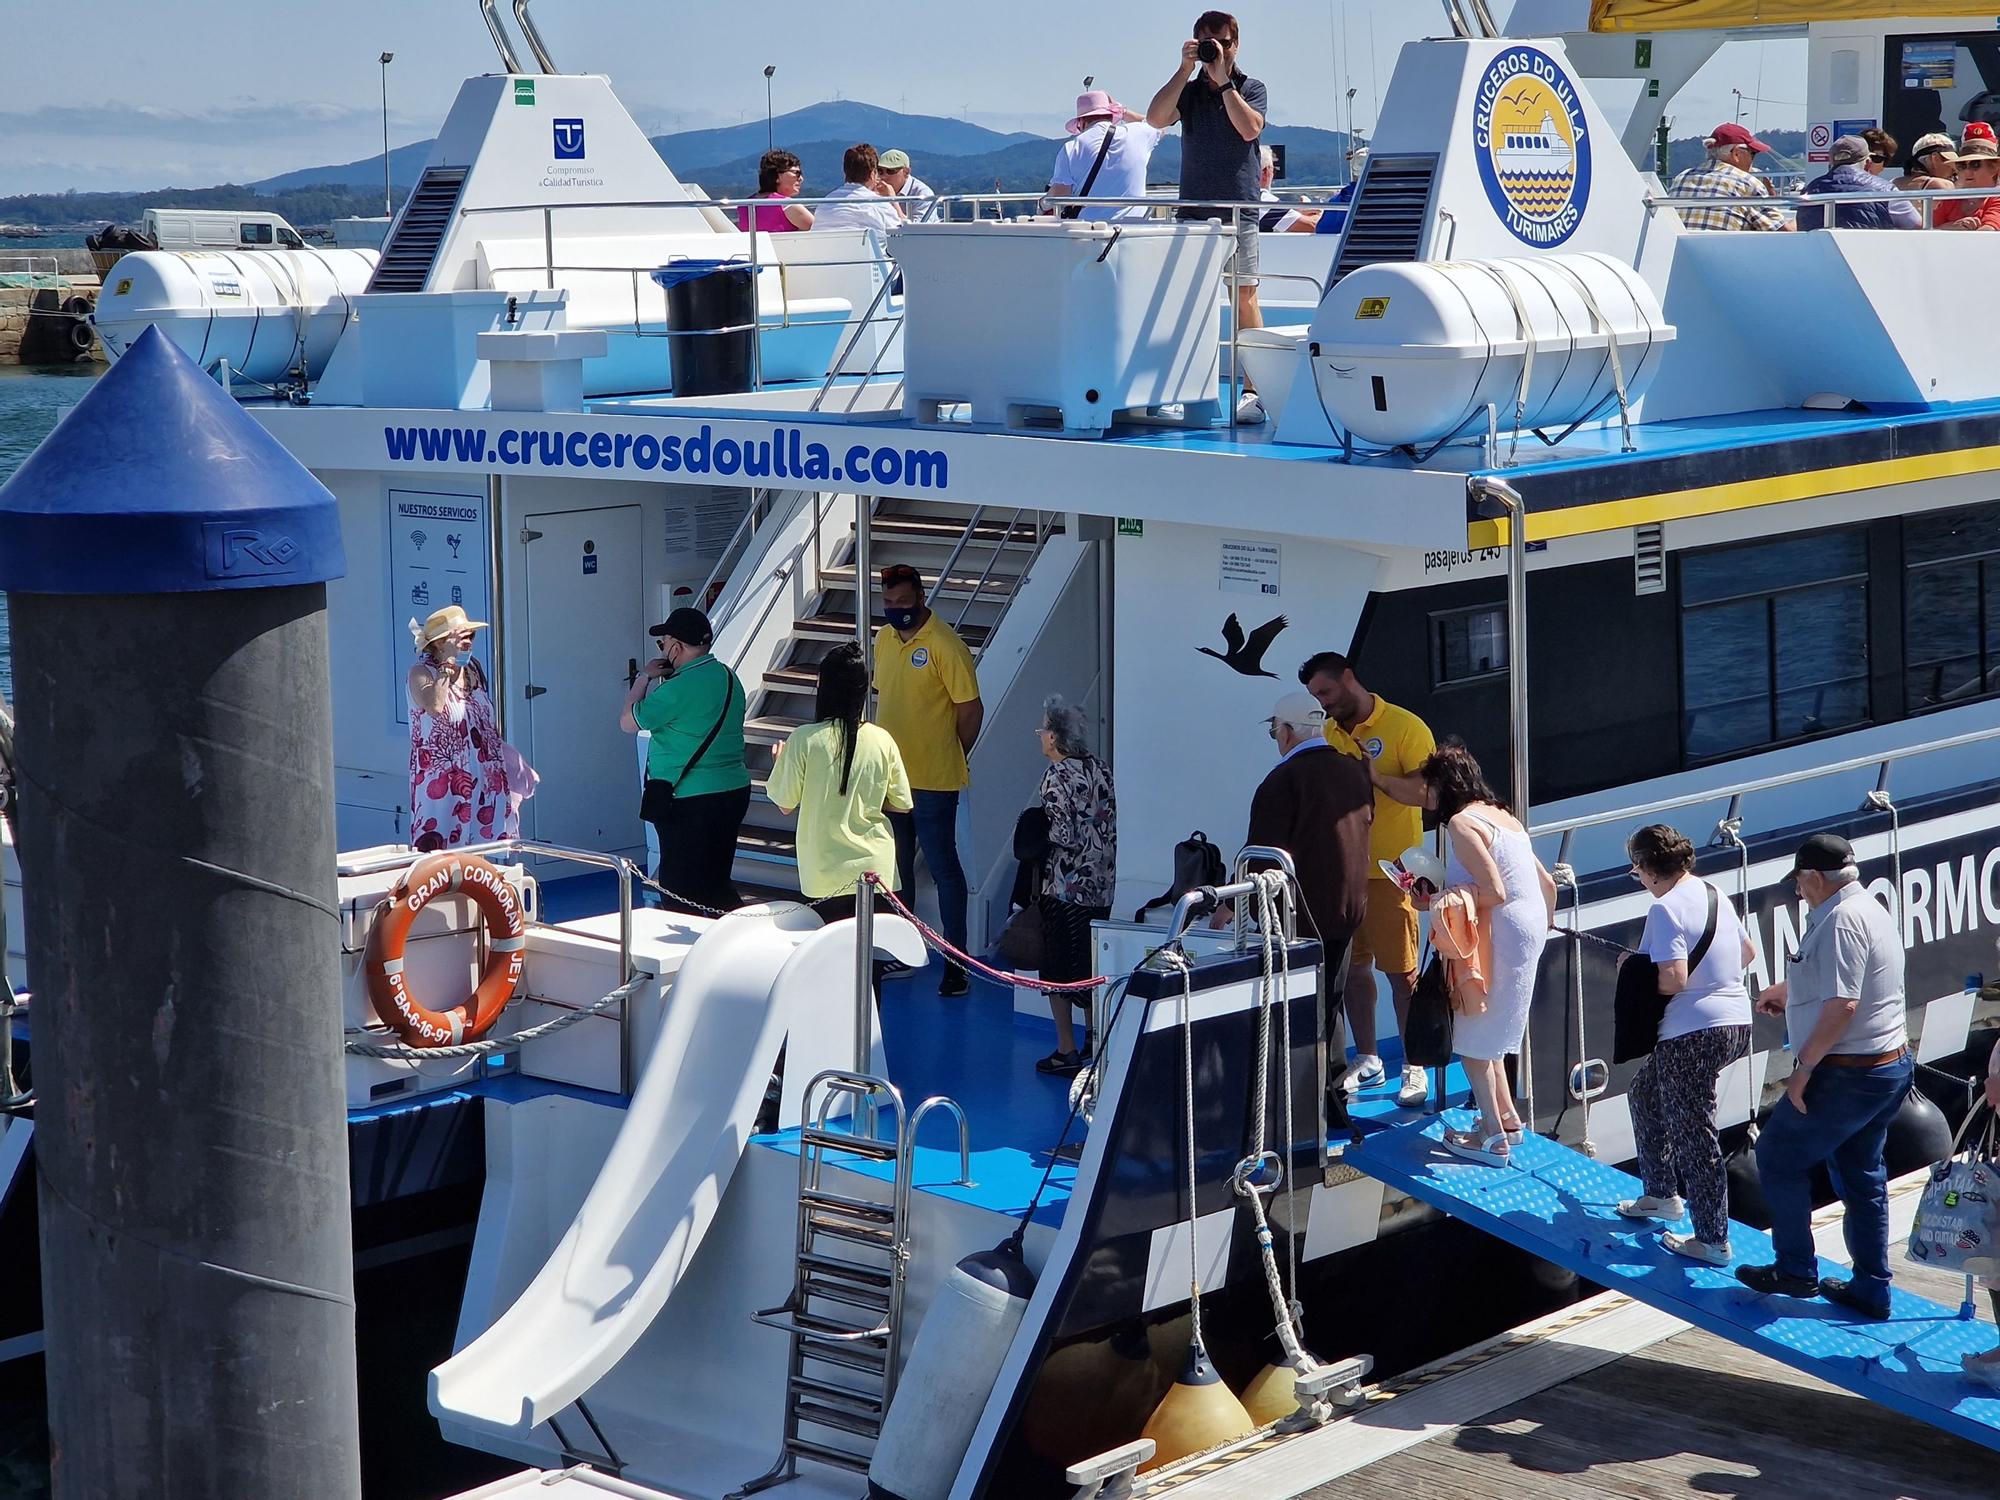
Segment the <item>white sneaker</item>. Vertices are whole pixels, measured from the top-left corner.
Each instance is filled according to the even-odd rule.
[[[1636,1199],[1620,1201],[1617,1205],[1617,1211],[1621,1216],[1632,1219],[1673,1221],[1682,1218],[1686,1210],[1683,1201],[1679,1196],[1662,1198],[1645,1195]]]
[[[1691,1234],[1685,1235],[1672,1231],[1663,1231],[1659,1236],[1660,1243],[1671,1252],[1717,1267],[1725,1267],[1730,1264],[1731,1256],[1727,1245],[1717,1246],[1700,1240]]]
[[[1429,1086],[1425,1069],[1412,1065],[1405,1065],[1402,1070],[1402,1080],[1396,1103],[1404,1107],[1414,1107],[1422,1104],[1429,1098]]]
[[[1342,1080],[1343,1090],[1351,1095],[1364,1088],[1379,1085],[1385,1080],[1385,1066],[1380,1056],[1372,1054],[1358,1054],[1349,1067]]]
[[[1259,425],[1267,420],[1266,410],[1258,394],[1254,391],[1246,392],[1237,405],[1235,418],[1238,425]]]

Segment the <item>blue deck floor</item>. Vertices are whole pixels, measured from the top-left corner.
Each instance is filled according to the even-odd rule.
[[[1464,1161],[1445,1152],[1438,1141],[1446,1123],[1469,1129],[1472,1115],[1455,1111],[1418,1125],[1378,1128],[1345,1153],[1347,1163],[1486,1232],[1621,1293],[1832,1384],[1990,1448],[2000,1448],[2000,1396],[1960,1374],[1959,1356],[1995,1346],[1994,1328],[1899,1290],[1892,1291],[1892,1317],[1882,1324],[1855,1319],[1822,1300],[1758,1296],[1737,1282],[1729,1269],[1711,1268],[1672,1254],[1657,1244],[1657,1228],[1621,1219],[1614,1205],[1643,1191],[1638,1180],[1547,1140],[1530,1135],[1504,1169]],[[1767,1234],[1732,1223],[1730,1246],[1735,1264],[1766,1264],[1775,1257]],[[1822,1275],[1845,1270],[1822,1260]]]

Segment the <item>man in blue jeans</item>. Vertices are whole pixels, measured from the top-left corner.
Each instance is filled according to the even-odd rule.
[[[901,899],[912,902],[916,853],[919,846],[936,888],[943,936],[962,952],[967,942],[968,885],[956,847],[956,815],[960,792],[970,783],[966,757],[984,720],[973,656],[960,637],[928,608],[922,579],[913,567],[899,563],[881,570],[885,624],[876,634],[874,684],[878,693],[877,722],[897,742],[912,789],[913,811],[887,813],[895,836]],[[955,963],[948,963],[938,992],[955,998],[970,992],[966,971]]]
[[[1800,847],[1791,877],[1811,913],[1786,979],[1762,990],[1756,1009],[1785,1016],[1794,1070],[1757,1143],[1757,1160],[1777,1257],[1773,1265],[1737,1267],[1736,1279],[1759,1293],[1825,1297],[1873,1321],[1890,1316],[1885,1142],[1889,1126],[1913,1084],[1914,1065],[1906,1040],[1903,945],[1891,915],[1861,886],[1853,848],[1841,837],[1819,833]],[[1824,1160],[1845,1209],[1844,1230],[1852,1268],[1851,1278],[1819,1277],[1811,1224],[1810,1169]]]

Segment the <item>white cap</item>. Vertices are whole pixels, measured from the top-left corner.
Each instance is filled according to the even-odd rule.
[[[1316,698],[1305,692],[1292,692],[1281,696],[1277,701],[1271,719],[1273,723],[1282,723],[1317,734],[1323,732],[1326,719],[1325,710]]]

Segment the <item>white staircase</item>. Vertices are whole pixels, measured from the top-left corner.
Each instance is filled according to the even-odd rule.
[[[760,640],[755,628],[736,640],[734,661],[750,701],[744,728],[754,792],[738,846],[734,877],[744,892],[798,894],[794,817],[781,813],[766,796],[766,781],[779,744],[813,714],[817,665],[835,644],[856,638],[855,539],[851,520],[841,532],[821,536],[818,524],[790,561],[791,573],[782,586],[797,604],[780,638]],[[1027,507],[977,507],[929,501],[861,498],[871,504],[869,565],[872,575],[893,564],[908,563],[925,579],[930,607],[965,640],[976,660],[982,656],[1048,541],[1063,532],[1064,516]],[[723,651],[729,653],[733,617],[717,623]],[[878,586],[871,576],[863,607],[870,622]],[[737,593],[738,610],[756,607],[754,589]],[[770,571],[761,563],[747,570],[759,578]]]

